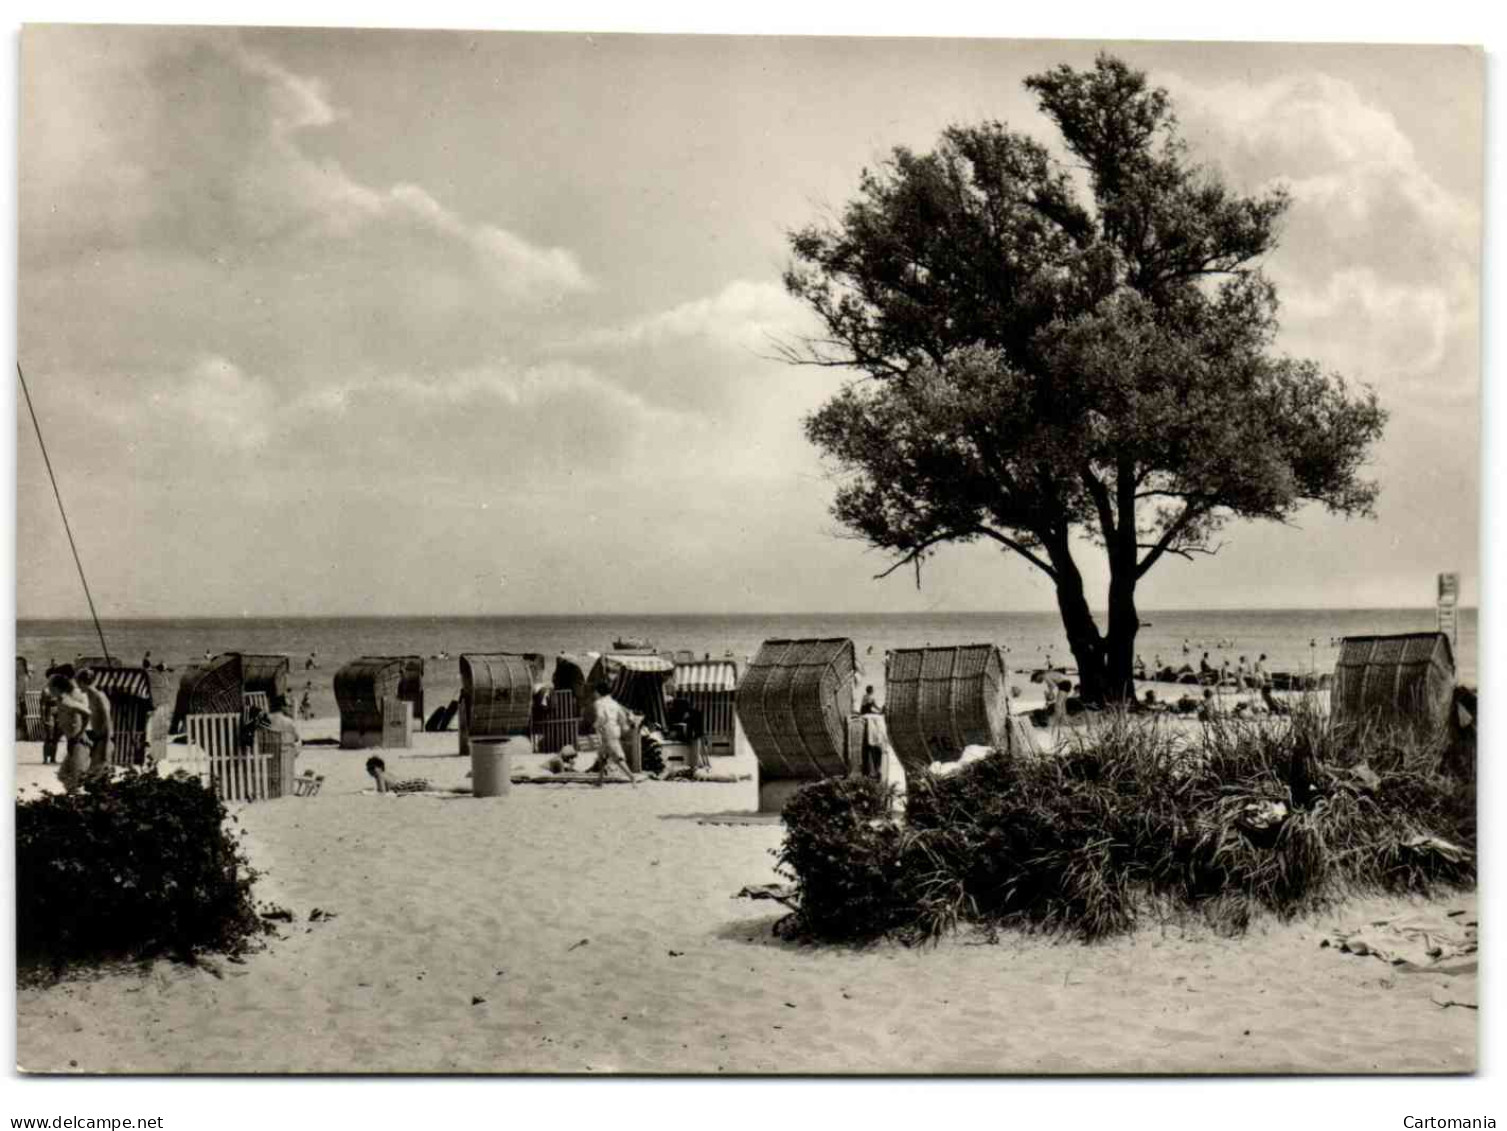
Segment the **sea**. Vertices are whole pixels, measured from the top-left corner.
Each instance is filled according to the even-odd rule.
[[[611,650],[615,640],[637,639],[660,651],[691,651],[699,657],[751,658],[766,639],[846,637],[854,641],[864,684],[874,684],[882,696],[885,652],[897,648],[994,642],[1005,649],[1008,667],[1023,676],[1046,666],[1072,667],[1072,657],[1056,613],[951,612],[890,614],[582,615],[172,619],[106,620],[101,625],[110,656],[137,665],[149,650],[153,661],[177,670],[209,653],[233,651],[290,655],[294,695],[308,691],[316,715],[337,715],[332,685],[333,673],[346,661],[365,655],[420,655],[426,658],[426,701],[436,705],[457,694],[460,684],[457,656],[466,652],[534,652],[546,654]],[[1144,610],[1136,651],[1149,665],[1197,663],[1205,651],[1213,664],[1266,655],[1270,671],[1332,672],[1342,636],[1434,631],[1435,610],[1426,609]],[[91,620],[17,620],[17,650],[37,673],[53,663],[101,654],[101,643]],[[1459,618],[1456,663],[1461,683],[1477,682],[1477,610],[1462,609]]]

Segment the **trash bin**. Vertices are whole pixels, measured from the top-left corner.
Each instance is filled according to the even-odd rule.
[[[490,797],[503,796],[510,792],[513,755],[518,751],[520,742],[525,748],[532,750],[527,738],[472,738],[470,742],[473,793],[474,797]]]

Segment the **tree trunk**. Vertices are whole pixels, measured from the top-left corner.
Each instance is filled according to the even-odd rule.
[[[1053,563],[1057,571],[1057,600],[1068,642],[1078,666],[1081,698],[1087,702],[1103,702],[1106,688],[1103,640],[1086,601],[1081,576],[1067,553],[1052,553]]]
[[[1135,642],[1140,624],[1134,600],[1135,580],[1133,572],[1128,573],[1122,569],[1113,569],[1109,591],[1108,631],[1104,646],[1105,662],[1104,701],[1119,703],[1130,703],[1135,701],[1134,669]]]

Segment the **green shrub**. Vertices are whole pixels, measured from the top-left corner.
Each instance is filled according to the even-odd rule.
[[[799,929],[821,937],[935,937],[963,920],[1064,932],[1088,941],[1131,929],[1146,908],[1197,913],[1229,933],[1243,931],[1258,913],[1290,918],[1357,891],[1428,892],[1475,883],[1475,793],[1473,781],[1442,774],[1439,743],[1398,730],[1337,731],[1312,707],[1303,707],[1284,720],[1221,720],[1201,728],[1196,738],[1154,721],[1109,714],[1059,756],[1011,758],[1000,751],[942,778],[923,774],[909,783],[904,823],[888,818],[884,793],[872,783],[851,779],[818,783],[798,793],[786,810],[787,838],[779,859],[800,890]]]
[[[263,928],[252,901],[253,873],[224,823],[226,812],[216,795],[194,779],[131,772],[115,780],[91,780],[80,793],[52,795],[16,803],[17,945],[23,962],[50,962],[55,969],[72,960],[139,957],[163,952],[186,959],[201,951],[241,952]]]
[[[890,790],[869,778],[830,778],[800,789],[787,803],[782,817],[788,831],[777,857],[782,871],[795,882],[800,898],[799,927],[807,932],[831,939],[862,940],[900,927],[901,836],[899,827],[889,816]]]

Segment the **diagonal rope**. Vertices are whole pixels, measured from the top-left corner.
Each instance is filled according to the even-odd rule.
[[[71,549],[105,659],[109,663],[110,655],[88,586],[57,483],[45,445],[40,427],[22,370],[18,362],[16,367],[31,418],[54,492]]]

